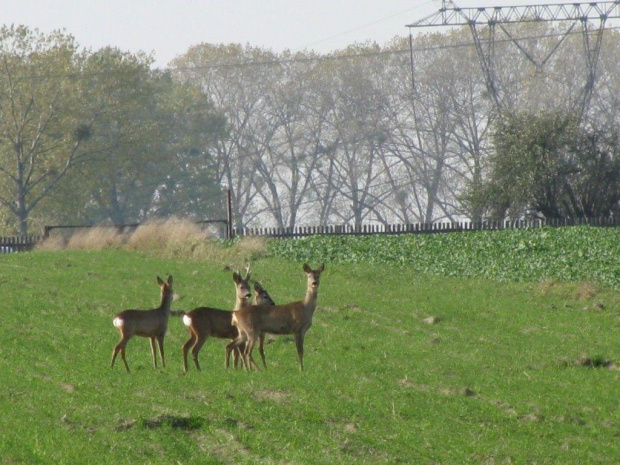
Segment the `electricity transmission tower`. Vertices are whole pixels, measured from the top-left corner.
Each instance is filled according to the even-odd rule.
[[[538,70],[542,69],[567,36],[580,25],[583,38],[583,43],[586,60],[585,83],[577,100],[577,111],[580,118],[585,114],[589,106],[595,82],[597,66],[606,21],[613,18],[620,18],[620,1],[580,3],[567,3],[540,5],[492,7],[460,8],[451,0],[442,0],[442,8],[437,12],[407,26],[410,31],[416,28],[446,26],[467,26],[471,31],[488,92],[500,113],[504,108],[504,104],[495,70],[495,42],[497,29],[501,30],[505,35],[527,58]],[[514,37],[506,27],[507,24],[535,22],[562,22],[570,24],[560,36],[559,41],[542,60],[538,60],[523,47],[518,38]]]

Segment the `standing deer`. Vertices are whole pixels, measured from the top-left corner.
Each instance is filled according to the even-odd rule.
[[[165,367],[165,363],[163,343],[167,328],[173,294],[172,286],[173,280],[170,275],[165,283],[161,278],[157,277],[157,282],[161,289],[161,303],[158,308],[150,310],[125,310],[115,316],[112,324],[118,329],[121,335],[121,339],[118,344],[114,347],[111,363],[111,367],[113,367],[119,350],[127,372],[131,371],[130,370],[125,357],[126,346],[129,340],[135,335],[150,338],[153,362],[155,368],[157,368],[156,351],[156,341],[158,345],[163,367]]]
[[[305,334],[312,324],[312,320],[317,301],[320,276],[324,269],[323,263],[316,271],[312,269],[305,263],[303,269],[307,276],[307,290],[304,300],[283,305],[270,306],[260,305],[248,306],[233,313],[232,323],[239,331],[239,336],[227,346],[227,360],[231,351],[245,343],[245,349],[242,354],[244,365],[249,369],[251,365],[258,370],[258,366],[252,358],[252,351],[256,343],[264,333],[280,335],[289,334],[294,334],[298,355],[300,369],[303,370],[303,345]]]
[[[206,307],[199,307],[187,313],[183,317],[183,322],[189,329],[189,338],[183,346],[183,351],[184,371],[188,372],[187,354],[191,347],[192,357],[196,367],[199,371],[198,353],[203,345],[209,337],[213,337],[235,339],[238,335],[237,328],[231,325],[232,313],[229,311]],[[238,271],[233,273],[233,281],[235,282],[236,294],[236,301],[234,310],[238,310],[249,305],[249,299],[251,296],[249,282],[251,274],[249,264],[244,279]],[[235,354],[235,366],[237,363],[239,349]]]
[[[254,305],[269,305],[274,306],[276,305],[267,291],[263,288],[261,283],[258,281],[254,281],[254,289],[255,293],[254,298]]]
[[[255,281],[254,286],[255,295],[254,296],[254,305],[275,306],[275,303],[269,294],[262,286],[260,282]],[[261,356],[262,361],[265,368],[267,367],[266,362],[264,351],[264,345],[265,333],[261,333],[259,340],[259,352]],[[227,346],[226,365],[228,369],[229,365],[230,352]]]

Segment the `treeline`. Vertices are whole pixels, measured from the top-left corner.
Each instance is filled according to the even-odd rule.
[[[618,133],[620,44],[616,30],[606,31],[598,63],[596,84],[586,113],[580,114],[589,70],[582,31],[567,35],[543,22],[507,26],[520,45],[498,38],[495,47],[496,86],[504,104],[501,114],[488,92],[470,32],[465,29],[413,38],[413,63],[408,38],[400,37],[382,47],[372,43],[358,44],[325,57],[303,52],[276,54],[268,50],[240,45],[197,45],[172,63],[173,74],[183,81],[199,84],[225,116],[231,137],[219,141],[213,153],[224,185],[232,186],[237,225],[288,227],[308,225],[379,223],[429,223],[437,220],[518,218],[531,212],[549,217],[606,216],[618,199]]]
[[[383,47],[373,43],[356,44],[333,54],[277,53],[248,45],[196,45],[172,62],[168,70],[152,70],[150,57],[107,48],[96,52],[80,50],[71,37],[60,33],[45,35],[23,28],[3,28],[1,37],[0,104],[0,214],[7,228],[25,232],[29,227],[58,223],[134,223],[153,216],[219,217],[223,210],[222,188],[230,189],[236,225],[288,227],[337,223],[427,223],[438,220],[518,217],[532,210],[548,216],[606,216],[618,200],[618,113],[620,109],[620,42],[616,30],[606,31],[598,63],[596,85],[585,117],[577,113],[588,70],[581,32],[569,35],[553,54],[561,35],[546,23],[511,26],[511,35],[520,38],[521,50],[509,41],[498,41],[495,49],[497,82],[505,102],[501,115],[488,93],[468,30],[415,37],[410,55],[408,39],[399,36]]]

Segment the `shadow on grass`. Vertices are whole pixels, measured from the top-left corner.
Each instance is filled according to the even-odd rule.
[[[200,417],[191,416],[187,417],[168,415],[160,415],[152,418],[141,419],[137,421],[125,421],[116,427],[117,432],[126,431],[132,428],[137,427],[148,429],[167,428],[188,431],[200,429],[204,424],[204,420]]]

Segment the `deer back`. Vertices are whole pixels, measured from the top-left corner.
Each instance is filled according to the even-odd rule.
[[[285,305],[259,305],[247,307],[235,312],[233,319],[238,328],[244,332],[253,334],[257,332],[261,333],[264,332],[274,334],[291,334],[312,322],[312,316],[307,314],[304,308],[303,301],[290,303]]]
[[[168,319],[168,314],[161,311],[161,309],[146,310],[128,309],[119,313],[114,320],[114,325],[122,329],[124,333],[134,335],[149,337],[160,334],[165,334],[167,329]]]
[[[235,338],[238,334],[237,328],[231,324],[233,312],[207,307],[199,307],[187,313],[184,317],[184,323],[188,326],[196,328],[201,333],[211,336],[221,338]]]

